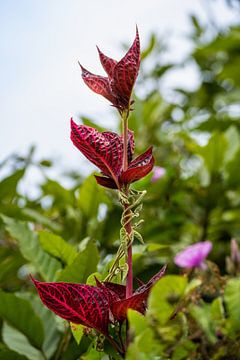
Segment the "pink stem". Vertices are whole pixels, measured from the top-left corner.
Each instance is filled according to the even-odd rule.
[[[124,112],[122,117],[123,119],[123,171],[126,171],[128,167],[128,112]],[[126,298],[128,298],[132,296],[133,292],[133,281],[132,260],[132,246],[131,244],[128,248],[127,260],[128,268],[128,272],[126,280]],[[132,227],[130,222],[125,223],[125,228],[128,234],[131,234],[132,230]],[[130,211],[126,211],[126,213],[126,217],[128,217]],[[127,196],[128,192],[128,188],[125,189],[125,193]],[[129,205],[125,205],[125,210],[127,210]]]

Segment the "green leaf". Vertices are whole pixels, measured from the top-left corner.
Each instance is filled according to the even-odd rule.
[[[71,264],[76,257],[77,255],[77,251],[72,245],[68,243],[62,238],[61,237],[49,232],[45,231],[41,231],[40,233],[39,231],[39,240],[41,245],[43,249],[51,255],[61,260],[65,263],[67,264]]]
[[[5,349],[1,350],[0,351],[0,360],[25,360],[28,358],[24,356],[19,354],[16,352],[11,350]]]
[[[130,329],[130,331],[133,331],[135,335],[136,336],[140,335],[142,332],[147,326],[147,318],[135,310],[129,309],[128,312],[128,317]]]
[[[209,340],[209,341],[214,344],[217,340],[215,333],[216,334],[215,324],[213,322],[211,318],[211,307],[207,304],[202,304],[202,306],[199,306],[193,305],[190,310],[190,313],[197,323],[202,329]]]
[[[233,326],[235,330],[240,330],[240,308],[239,304],[240,294],[240,279],[230,279],[225,287],[224,298],[229,315],[232,325]]]
[[[41,352],[31,345],[28,340],[26,336],[25,336],[20,332],[11,326],[4,322],[2,330],[2,335],[4,343],[8,346],[8,348],[16,352],[25,356],[30,360],[45,360],[45,359]]]
[[[148,302],[149,308],[148,313],[159,321],[161,325],[164,325],[170,318],[176,306],[184,292],[187,285],[187,280],[184,276],[170,275],[166,275],[157,282],[154,286],[150,294]]]
[[[5,197],[6,198],[9,200],[10,200],[15,196],[16,192],[16,188],[19,181],[24,175],[25,173],[25,169],[22,169],[18,170],[9,176],[3,179],[0,183],[0,198],[2,201]]]
[[[238,131],[236,127],[234,126],[230,126],[225,133],[225,136],[228,143],[227,149],[225,155],[225,160],[224,158],[225,163],[227,163],[233,159],[240,148],[240,136]]]
[[[207,145],[206,145],[202,147],[198,146],[198,153],[204,160],[206,166],[208,170],[211,174],[214,173],[218,172],[221,168],[222,167],[226,149],[227,147],[227,141],[224,135],[225,134],[218,133],[214,133],[209,140]]]
[[[79,346],[81,340],[84,333],[84,326],[80,324],[78,324],[70,323],[71,333],[72,331],[73,336]]]
[[[80,208],[83,212],[86,217],[91,218],[95,217],[98,215],[98,211],[100,203],[105,203],[109,204],[110,203],[109,199],[106,194],[106,192],[103,188],[98,185],[93,175],[91,175],[87,178],[86,178],[81,187],[78,200],[78,204]]]
[[[26,292],[18,295],[22,298],[28,300],[31,304],[35,312],[39,317],[43,323],[44,331],[45,335],[43,344],[42,349],[45,355],[49,358],[53,355],[57,348],[60,338],[59,324],[56,317],[54,313],[44,306],[43,305],[38,295],[32,293]]]
[[[20,267],[25,263],[25,260],[21,255],[19,251],[11,248],[5,247],[1,247],[0,250],[0,284],[9,284],[13,278],[14,279],[17,275],[17,272]]]
[[[177,345],[172,356],[172,360],[178,360],[193,359],[194,354],[196,354],[195,351],[197,345],[195,344],[191,341],[187,339],[183,339],[183,341],[180,341]]]
[[[12,326],[23,333],[36,348],[41,348],[44,340],[44,332],[43,325],[39,317],[35,313],[32,307],[28,301],[20,298],[15,295],[11,293],[6,293],[0,290],[0,316],[5,320]]]
[[[155,338],[153,330],[148,327],[147,328],[143,328],[140,334],[139,335],[135,337],[134,342],[129,345],[127,352],[126,360],[142,360],[159,359],[163,358],[161,356],[163,350],[163,346],[159,340]]]
[[[156,36],[155,34],[151,34],[150,40],[147,46],[141,53],[141,61],[148,57],[152,52],[156,44]]]
[[[31,231],[26,223],[19,221],[13,219],[5,216],[1,216],[4,222],[7,230],[13,238],[17,240],[19,244],[19,248],[24,258],[33,264],[41,275],[45,281],[53,281],[56,277],[56,272],[61,269],[60,263],[55,259],[43,251],[41,247],[39,242],[37,233]]]
[[[99,260],[99,256],[97,248],[95,244],[91,240],[86,246],[86,247],[83,251],[79,253],[72,263],[65,268],[58,276],[58,281],[74,282],[79,283],[85,283],[88,277],[92,273],[96,271]]]
[[[59,224],[53,221],[52,220],[36,211],[36,210],[28,208],[27,209],[26,207],[22,209],[22,213],[26,219],[26,220],[30,220],[36,222],[45,226],[51,230],[55,232],[61,232],[62,228],[63,227]]]

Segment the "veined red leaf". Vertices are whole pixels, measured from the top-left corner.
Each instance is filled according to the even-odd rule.
[[[113,95],[115,95],[120,101],[123,108],[129,106],[130,99],[133,87],[137,77],[139,69],[140,63],[140,42],[139,38],[138,29],[136,29],[136,36],[134,41],[131,47],[128,51],[126,55],[118,62],[114,68],[113,78],[110,83]]]
[[[134,132],[130,130],[128,130],[128,162],[129,164],[132,160],[132,156],[133,157],[135,147],[134,136]]]
[[[123,148],[123,143],[121,137],[117,134],[113,132],[106,132],[100,133],[95,129],[91,127],[84,125],[77,126],[71,118],[71,139],[76,147],[95,165],[102,171],[104,175],[108,176],[114,179],[115,183],[118,184],[118,176],[120,173],[122,168]]]
[[[121,322],[123,322],[126,318],[128,309],[132,309],[144,314],[146,310],[146,297],[145,293],[141,293],[132,296],[129,298],[122,300],[120,300],[112,304],[111,309],[113,315],[115,319]]]
[[[52,283],[40,282],[32,278],[32,279],[42,301],[48,308],[64,319],[76,324],[81,324],[88,327],[93,328],[106,335],[108,333],[109,313],[109,297],[107,292],[100,288],[94,287],[94,286],[60,282],[58,283],[50,282]]]
[[[87,86],[93,91],[96,93],[101,95],[110,101],[110,102],[115,103],[115,98],[112,93],[109,85],[109,81],[107,77],[105,77],[93,74],[86,69],[80,64],[82,71],[82,78]]]
[[[99,56],[101,63],[109,78],[112,78],[114,69],[116,64],[117,64],[117,61],[113,59],[108,57],[109,56],[104,55],[98,47],[97,45],[97,51],[98,49]]]
[[[125,299],[126,291],[126,286],[110,282],[102,282],[103,286],[105,287],[112,292],[113,292],[117,295],[119,299]]]
[[[110,305],[112,313],[115,318],[116,319],[121,322],[125,320],[127,315],[127,310],[130,308],[139,312],[143,314],[145,313],[147,306],[147,299],[150,291],[153,285],[165,274],[166,266],[166,264],[160,271],[149,280],[147,284],[143,284],[142,286],[137,289],[131,297],[126,299],[122,298],[120,299],[122,300],[117,301]]]
[[[120,178],[120,182],[123,183],[128,184],[138,180],[142,178],[148,174],[152,169],[154,164],[154,159],[152,155],[152,147],[151,147],[144,153],[140,155],[134,160],[131,162],[127,170],[121,174]]]

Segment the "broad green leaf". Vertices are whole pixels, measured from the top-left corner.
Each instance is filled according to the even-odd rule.
[[[73,336],[79,346],[79,344],[82,338],[84,331],[84,326],[80,324],[78,324],[70,323],[71,333],[72,331]]]
[[[24,175],[25,171],[25,169],[22,169],[18,170],[9,176],[3,179],[0,183],[0,198],[2,201],[5,197],[6,198],[9,200],[13,198],[13,197],[16,193],[16,188],[19,181]]]
[[[55,232],[61,232],[62,228],[63,227],[59,224],[53,221],[47,217],[33,209],[27,208],[26,207],[22,209],[22,214],[27,218],[25,219],[30,220],[36,222],[45,226],[51,230]]]
[[[172,360],[178,360],[193,359],[197,345],[195,344],[191,341],[187,339],[184,339],[178,343],[176,347],[172,356]]]
[[[88,176],[85,180],[81,186],[79,195],[78,200],[78,204],[81,210],[83,211],[84,215],[90,218],[93,218],[97,216],[100,203],[105,203],[109,204],[110,203],[109,199],[106,194],[106,192],[102,187],[98,185],[93,175]]]
[[[234,126],[230,126],[225,133],[225,136],[228,143],[227,149],[225,155],[225,160],[224,158],[225,163],[227,163],[234,158],[240,147],[240,135],[236,127]]]
[[[38,350],[30,344],[26,336],[25,336],[20,332],[8,324],[9,323],[4,322],[2,330],[2,335],[4,343],[8,346],[8,348],[16,352],[25,356],[30,360],[46,360],[46,356],[45,358],[40,350]]]
[[[149,328],[143,328],[141,333],[137,336],[135,337],[134,342],[129,345],[127,353],[126,360],[146,360],[162,358],[159,356],[161,356],[163,351],[163,347],[161,343],[158,339],[155,338],[153,330]]]
[[[141,334],[143,330],[143,329],[147,328],[148,322],[147,323],[147,318],[138,312],[131,309],[129,309],[128,312],[128,317],[130,329],[130,331],[134,331],[135,336],[137,336]]]
[[[206,166],[208,170],[211,174],[216,172],[220,170],[223,164],[225,153],[227,146],[227,141],[224,135],[225,134],[217,133],[213,133],[206,146],[198,148],[198,153],[204,160]]]
[[[197,323],[202,329],[207,337],[208,337],[209,341],[214,344],[217,340],[216,335],[216,330],[212,319],[211,318],[211,309],[210,305],[206,304],[202,304],[202,306],[199,306],[193,305],[190,310],[190,313]]]
[[[170,275],[166,275],[157,282],[154,286],[150,294],[148,302],[149,308],[148,313],[159,321],[163,326],[167,322],[173,313],[174,310],[181,297],[184,293],[185,289],[187,285],[187,280],[184,276]]]
[[[35,347],[41,348],[44,340],[44,332],[43,325],[40,319],[36,314],[28,301],[18,297],[12,293],[6,293],[0,290],[0,317],[7,321],[11,325],[24,334]]]
[[[7,230],[13,238],[17,240],[19,244],[19,248],[21,252],[25,259],[32,263],[36,268],[36,270],[40,273],[44,280],[49,281],[53,281],[56,277],[56,272],[61,269],[60,263],[55,259],[45,252],[43,250],[39,242],[37,233],[29,229],[27,223],[15,220],[6,216],[2,216]]]
[[[49,232],[45,231],[41,231],[40,233],[39,231],[39,240],[41,245],[43,249],[51,255],[61,260],[65,263],[67,264],[71,264],[76,257],[77,255],[77,250],[71,244],[67,243],[64,239],[59,236]]]
[[[0,360],[25,360],[28,358],[26,357],[25,356],[18,353],[12,350],[7,349],[3,349],[1,350],[0,351]]]
[[[17,272],[20,267],[25,263],[25,259],[23,258],[18,250],[7,247],[2,246],[0,249],[0,283],[1,285],[6,284],[11,282],[11,280],[17,276]]]
[[[224,319],[224,314],[223,299],[220,297],[219,297],[215,299],[214,300],[211,304],[211,309],[210,307],[211,314],[211,318],[216,324],[220,324],[221,325]]]
[[[231,322],[234,327],[235,330],[240,330],[240,308],[239,304],[240,294],[240,279],[230,279],[225,287],[224,298],[229,315]]]
[[[92,242],[88,242],[85,249],[77,255],[73,262],[69,265],[63,270],[61,272],[58,277],[58,281],[74,282],[79,283],[85,283],[89,275],[97,270],[97,266],[99,261],[99,256],[98,251],[96,245]]]
[[[20,293],[21,298],[28,300],[31,304],[35,312],[41,320],[44,328],[45,335],[43,344],[42,349],[45,355],[50,358],[56,350],[60,339],[59,324],[56,317],[54,313],[47,308],[47,307],[43,305],[38,295],[32,293],[26,292],[24,293]]]
[[[60,207],[60,208],[64,205],[65,208],[67,204],[74,206],[74,197],[73,193],[65,188],[59,183],[56,181],[48,179],[48,181],[42,185],[42,189],[43,189],[45,195],[49,195],[53,197],[54,201],[54,204]]]

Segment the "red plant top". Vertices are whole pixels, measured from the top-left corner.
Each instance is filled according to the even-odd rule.
[[[144,177],[152,170],[154,163],[154,159],[152,155],[152,146],[145,152],[137,157],[133,161],[132,159],[134,151],[134,136],[132,131],[128,131],[128,167],[126,171],[123,171],[123,137],[113,132],[99,132],[94,128],[83,125],[78,126],[72,119],[71,122],[71,139],[73,143],[85,156],[89,160],[101,170],[103,176],[95,176],[98,183],[104,187],[116,189],[121,189],[123,185],[127,185]]]
[[[93,74],[87,70],[80,64],[82,71],[82,77],[87,86],[96,93],[102,95],[111,102],[113,106],[117,108],[121,114],[125,110],[129,111],[131,103],[131,93],[138,74],[140,63],[140,43],[138,31],[136,28],[136,36],[132,45],[124,57],[118,62],[108,57],[102,53],[97,46],[101,63],[107,75],[106,77]]]
[[[147,284],[143,284],[135,291],[131,297],[125,298],[126,290],[126,286],[108,282],[101,282],[96,279],[96,286],[59,282],[60,283],[49,282],[42,282],[32,279],[42,301],[47,307],[65,320],[91,328],[93,328],[105,335],[108,334],[108,324],[114,321],[123,322],[126,318],[128,309],[130,308],[144,314],[147,306],[147,299],[150,291],[155,282],[163,276],[167,267],[165,265],[156,275],[149,280]]]

